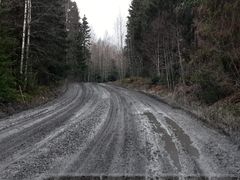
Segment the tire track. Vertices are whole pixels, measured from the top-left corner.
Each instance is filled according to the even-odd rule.
[[[85,83],[87,84],[71,84],[63,96],[41,107],[30,110],[0,121],[0,179],[14,180],[23,179],[42,179],[46,177],[73,176],[102,176],[119,177],[123,176],[130,177],[135,176],[149,178],[175,176],[187,176],[216,175],[221,176],[226,175],[240,175],[240,155],[236,145],[232,144],[227,138],[207,128],[187,114],[173,109],[144,94],[110,85]]]
[[[68,173],[72,173],[76,172],[85,174],[83,173],[89,170],[86,169],[84,170],[85,167],[83,166],[87,166],[87,164],[90,158],[95,154],[99,147],[108,142],[108,138],[110,134],[111,135],[112,128],[114,124],[114,120],[112,119],[112,115],[117,111],[113,101],[111,98],[109,113],[108,111],[107,119],[105,121],[103,126],[95,136],[96,138],[88,144],[87,150],[86,148],[76,159],[73,163],[71,163],[65,172],[68,174]]]
[[[36,145],[32,151],[25,157],[18,159],[16,163],[17,167],[15,169],[14,165],[9,168],[5,170],[5,175],[3,175],[12,179],[32,179],[36,177],[37,172],[44,172],[43,174],[41,173],[40,177],[45,174],[51,173],[56,173],[61,166],[65,166],[67,161],[68,161],[67,157],[73,153],[78,151],[85,139],[84,134],[83,135],[80,129],[90,123],[96,123],[89,119],[89,117],[99,116],[99,113],[103,113],[100,99],[96,96],[96,92],[97,88],[93,88],[95,92],[91,99],[78,111],[74,117],[70,119],[66,125],[62,128],[58,129],[54,132],[42,142],[38,143],[37,148]],[[15,171],[13,170],[17,171],[10,176],[8,176],[8,170]],[[90,109],[90,111],[86,111],[86,109]],[[89,135],[89,131],[85,136]],[[65,157],[67,160],[63,161]],[[85,129],[82,129],[85,133]],[[88,119],[89,121],[85,121]],[[18,166],[20,163],[20,167]],[[88,87],[91,88],[91,86]]]
[[[51,132],[63,125],[68,119],[69,116],[73,116],[71,115],[79,108],[89,95],[83,93],[83,95],[75,105],[74,104],[66,108],[61,109],[60,114],[51,116],[50,117],[44,118],[39,122],[38,123],[23,130],[4,139],[0,142],[0,162],[3,162],[4,166],[1,164],[0,169],[2,165],[4,168],[8,164],[7,161],[11,162],[14,157],[21,155],[30,151],[33,146],[34,148],[34,144],[40,141],[45,137]]]

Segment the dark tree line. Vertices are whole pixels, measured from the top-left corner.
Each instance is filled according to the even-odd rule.
[[[2,0],[0,3],[0,101],[5,101],[14,100],[19,95],[32,91],[42,85],[49,85],[57,82],[70,76],[79,80],[85,80],[87,76],[87,62],[90,56],[89,45],[90,32],[86,16],[81,22],[76,3],[69,0]]]
[[[229,93],[234,89],[239,89],[240,85],[240,38],[239,34],[240,26],[239,18],[240,14],[240,4],[238,0],[226,1],[222,0],[133,0],[129,12],[130,14],[128,18],[125,54],[128,60],[128,76],[134,76],[151,77],[155,82],[167,85],[169,89],[174,89],[178,84],[189,85],[197,85],[204,91],[208,91],[213,102],[221,97]]]
[[[90,37],[91,39],[90,32],[91,34],[90,29],[86,16],[84,16],[80,21],[79,13],[76,2],[73,2],[69,1],[69,5],[70,10],[68,14],[67,21],[67,32],[68,36],[67,38],[68,42],[67,55],[67,62],[69,69],[70,67],[69,74],[70,78],[72,78],[76,80],[87,81],[89,80],[89,73],[90,51]]]

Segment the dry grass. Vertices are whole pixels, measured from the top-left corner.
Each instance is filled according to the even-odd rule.
[[[167,103],[181,108],[191,112],[201,119],[204,119],[207,124],[214,128],[215,128],[228,135],[236,142],[240,142],[240,93],[238,92],[233,93],[232,95],[220,100],[212,105],[207,105],[199,101],[195,94],[199,87],[195,85],[196,86],[190,86],[178,85],[173,92],[169,91],[166,86],[158,85],[152,85],[149,79],[140,78],[134,77],[136,78],[129,78],[115,83],[118,85],[137,90],[141,90],[150,94],[156,95],[163,99]]]

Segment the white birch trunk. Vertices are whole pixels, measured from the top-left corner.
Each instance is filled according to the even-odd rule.
[[[26,56],[25,71],[25,88],[26,88],[28,77],[28,72],[29,56],[30,43],[31,29],[31,23],[32,15],[31,17],[32,12],[30,11],[32,11],[32,7],[31,0],[28,0],[28,11],[27,26],[27,39],[26,52]]]
[[[68,23],[69,19],[69,14],[70,4],[70,0],[67,0],[66,7],[66,31],[69,31],[68,27],[69,29],[68,25],[69,21]]]
[[[25,0],[24,15],[23,27],[22,42],[21,58],[20,65],[20,73],[22,76],[23,72],[23,65],[24,61],[25,49],[26,33],[27,17],[27,16],[28,0]]]

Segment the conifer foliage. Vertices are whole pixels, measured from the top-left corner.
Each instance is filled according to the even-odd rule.
[[[69,76],[82,80],[82,77],[73,77],[83,73],[86,79],[87,62],[90,56],[89,47],[90,30],[88,26],[87,18],[85,16],[81,24],[78,9],[76,3],[69,0],[2,0],[0,3],[0,102],[13,100],[19,94],[26,92],[31,91],[41,85],[49,85],[57,82]]]
[[[75,72],[76,73],[75,77],[81,78],[79,79],[83,81],[88,81],[89,79],[88,71],[90,59],[90,38],[91,38],[90,34],[90,30],[86,16],[84,16],[80,25],[79,33],[78,34],[76,43],[77,45],[77,53],[76,51],[77,62]]]
[[[167,85],[169,89],[173,89],[180,84],[185,85],[194,85],[198,86],[200,100],[205,96],[205,103],[213,103],[222,97],[227,96],[234,88],[239,90],[240,84],[240,46],[239,25],[240,5],[239,0],[226,1],[222,0],[133,0],[129,12],[127,27],[127,35],[125,52],[128,62],[128,75],[135,76],[149,77],[161,84]]]

